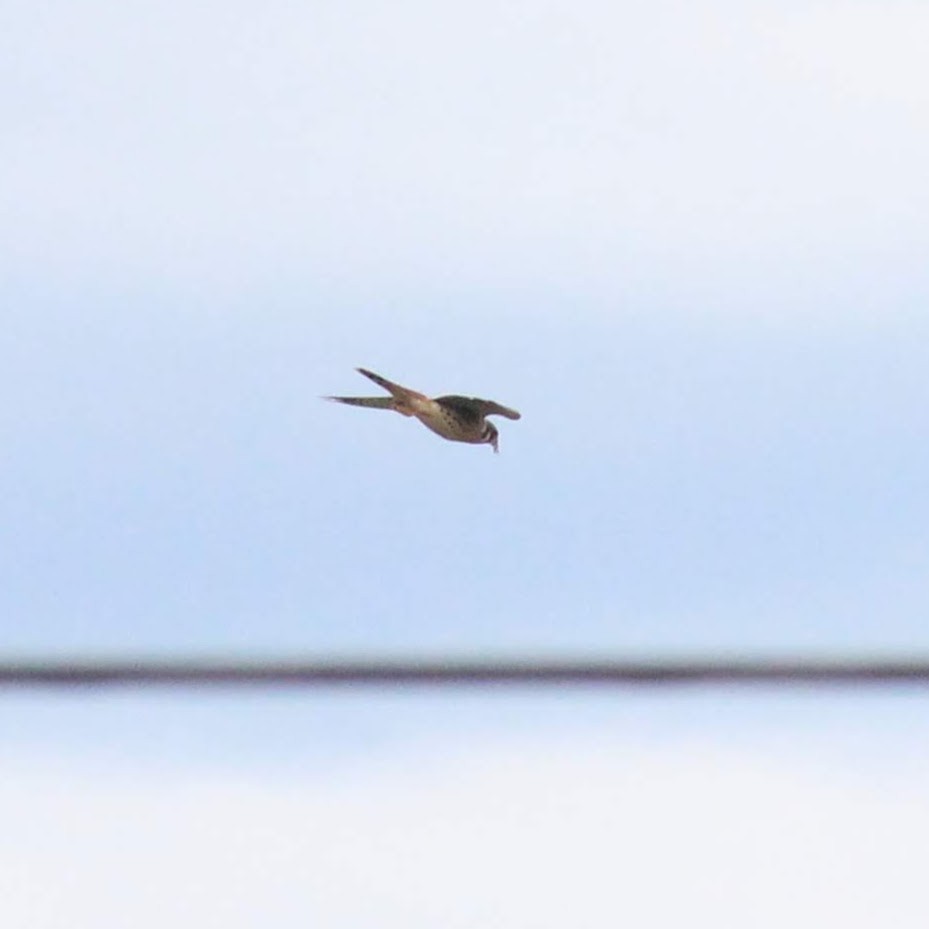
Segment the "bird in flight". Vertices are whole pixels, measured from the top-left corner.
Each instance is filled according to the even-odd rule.
[[[454,395],[432,398],[392,382],[364,368],[358,368],[357,371],[388,391],[391,396],[383,397],[350,397],[332,396],[325,399],[356,406],[393,410],[405,416],[414,416],[428,428],[447,440],[476,444],[491,444],[496,454],[498,450],[498,429],[485,418],[490,415],[501,415],[512,420],[520,420],[521,413],[493,401]]]

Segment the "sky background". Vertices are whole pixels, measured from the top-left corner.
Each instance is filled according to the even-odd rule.
[[[921,655],[929,648],[929,439],[929,262],[929,10],[907,2],[669,2],[337,3],[7,2],[3,12],[0,64],[0,642],[3,658],[523,656],[551,657]],[[921,691],[731,690],[644,694],[595,691],[3,694],[0,704],[0,922],[14,929],[108,929],[178,925],[540,929],[616,925],[924,927],[929,800],[929,704]],[[443,442],[410,419],[320,402],[320,394],[369,394],[358,364],[424,392],[484,395],[523,411],[521,422],[500,421],[502,451]]]

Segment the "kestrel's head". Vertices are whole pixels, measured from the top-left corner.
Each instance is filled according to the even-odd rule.
[[[485,421],[481,439],[482,443],[486,443],[491,444],[495,453],[498,453],[498,430],[492,423]]]

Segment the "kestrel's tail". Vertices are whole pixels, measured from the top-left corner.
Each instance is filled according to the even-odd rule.
[[[394,410],[405,416],[415,415],[416,406],[421,401],[429,401],[424,395],[390,381],[366,369],[358,368],[359,372],[391,393],[390,397],[341,397],[333,396],[324,398],[351,405],[373,408]]]
[[[322,399],[343,403],[350,405],[373,408],[395,410],[395,402],[393,397],[353,397],[327,396]]]

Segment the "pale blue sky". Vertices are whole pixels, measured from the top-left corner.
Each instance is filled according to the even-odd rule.
[[[4,656],[593,655],[917,654],[927,650],[929,239],[929,15],[919,3],[472,3],[454,10],[429,3],[13,3],[6,5],[0,61],[0,413],[3,516],[0,525],[0,632]],[[4,696],[0,709],[0,801],[11,824],[0,846],[3,926],[81,929],[176,924],[456,927],[639,925],[922,927],[927,792],[925,699],[921,695],[737,692],[668,694]],[[501,451],[446,443],[397,415],[325,405],[319,395],[369,392],[357,364],[429,393],[484,394],[523,411],[520,423],[501,422]]]

